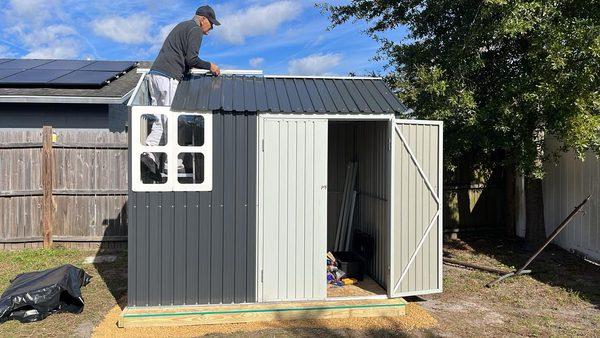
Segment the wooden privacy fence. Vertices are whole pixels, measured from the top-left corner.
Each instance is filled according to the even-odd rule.
[[[444,185],[444,232],[448,234],[463,232],[478,232],[501,231],[505,230],[507,219],[506,211],[507,207],[506,196],[506,187],[498,183],[493,182],[488,184]]]
[[[57,242],[64,246],[118,248],[127,246],[127,219],[126,210],[128,179],[127,133],[116,133],[99,130],[52,130],[49,126],[45,133],[41,130],[0,130],[0,250],[41,246],[46,233],[46,243]],[[473,231],[502,228],[506,220],[505,187],[496,180],[491,182],[474,184],[459,184],[447,181],[444,188],[444,232]]]
[[[58,242],[67,247],[97,247],[116,248],[125,246],[127,235],[127,217],[126,213],[128,169],[127,134],[98,130],[73,131],[69,130],[53,130],[49,126],[42,130],[26,131],[18,130],[0,131],[0,249],[35,247]]]

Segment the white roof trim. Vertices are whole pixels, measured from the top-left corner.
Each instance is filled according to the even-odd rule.
[[[294,75],[266,75],[263,77],[268,78],[295,78],[318,79],[340,79],[347,80],[345,79],[352,80],[379,80],[383,79],[380,77],[376,77],[354,76],[316,76]]]
[[[263,75],[263,71],[261,70],[246,70],[228,69],[226,70],[225,69],[221,70],[221,75]],[[208,70],[202,69],[191,69],[190,72],[191,74],[200,75],[208,74],[209,72]],[[147,68],[137,68],[137,73],[147,73],[151,70]]]
[[[221,70],[221,75],[262,75],[266,78],[296,78],[319,79],[338,79],[361,80],[382,80],[382,77],[355,76],[319,76],[297,75],[264,75],[262,70]],[[209,73],[209,70],[199,69],[193,69],[189,71],[192,74],[196,74],[200,75]],[[147,73],[151,70],[147,68],[137,68],[137,73]]]
[[[225,70],[221,70],[221,74],[224,75],[263,75],[263,71],[261,70],[246,70],[238,69],[240,70],[234,69],[223,69]],[[191,69],[189,73],[194,74],[200,75],[207,74],[210,72],[208,70],[202,69]]]
[[[56,103],[79,104],[123,104],[131,96],[133,89],[121,97],[95,97],[73,96],[39,96],[17,95],[12,95],[0,96],[0,103]]]
[[[133,106],[133,102],[139,91],[142,84],[145,79],[147,73],[146,71],[138,72],[140,71],[137,72],[143,74],[139,79],[136,85],[129,94],[130,95],[128,100],[127,101],[127,106]]]

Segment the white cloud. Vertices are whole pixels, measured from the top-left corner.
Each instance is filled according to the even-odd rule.
[[[229,14],[226,14],[218,19],[223,25],[215,27],[214,34],[225,41],[234,44],[243,44],[247,37],[257,36],[276,32],[280,25],[297,17],[301,11],[301,6],[298,2],[288,1],[279,1],[264,5],[254,5],[244,10]]]
[[[47,59],[73,59],[78,57],[79,51],[76,41],[68,40],[61,40],[45,47],[41,47],[32,49],[28,54],[24,55],[24,58]]]
[[[60,4],[58,0],[51,0],[47,1],[43,0],[10,0],[10,7],[12,14],[18,17],[26,19],[37,20],[45,20],[51,17],[52,8]]]
[[[4,12],[4,24],[3,36],[12,41],[13,45],[24,51],[23,57],[28,58],[75,58],[79,56],[82,47],[85,43],[75,28],[69,24],[62,22],[65,17],[63,5],[60,0],[11,0],[8,7]]]
[[[92,22],[92,26],[95,34],[109,39],[116,42],[128,44],[143,44],[152,41],[150,34],[150,30],[153,23],[151,17],[146,15],[130,15],[132,16],[124,17],[116,16],[99,19]]]
[[[0,58],[15,58],[16,56],[16,54],[11,51],[9,47],[2,45],[0,45]]]
[[[265,61],[264,58],[260,57],[257,57],[250,59],[249,62],[250,65],[255,68],[260,68],[264,62]]]
[[[79,52],[79,42],[77,38],[77,33],[75,29],[66,25],[59,24],[57,25],[51,25],[46,27],[42,30],[36,31],[32,31],[24,25],[18,25],[10,28],[9,31],[20,39],[22,45],[29,52],[22,57],[29,58],[39,58],[43,59],[54,58],[74,58],[78,56]]]
[[[303,58],[291,60],[288,65],[288,73],[295,75],[321,75],[332,74],[331,70],[340,64],[342,58],[341,54],[335,53],[329,53],[325,54],[313,54]]]
[[[154,52],[159,51],[168,35],[177,24],[178,23],[171,23],[173,24],[168,24],[161,27],[158,33],[153,37],[152,38],[152,45],[150,49],[151,52]]]

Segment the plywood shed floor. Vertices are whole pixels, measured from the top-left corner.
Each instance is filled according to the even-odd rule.
[[[363,297],[379,295],[387,295],[386,291],[376,282],[371,278],[365,274],[363,281],[358,281],[357,284],[347,285],[342,287],[338,287],[328,284],[327,293],[327,298],[344,297]]]

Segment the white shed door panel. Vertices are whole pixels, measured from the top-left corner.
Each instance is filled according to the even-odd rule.
[[[392,200],[391,247],[390,281],[388,291],[390,297],[396,297],[441,292],[442,288],[442,146],[442,123],[434,121],[396,120],[393,126]]]
[[[260,118],[261,149],[259,167],[260,174],[259,205],[259,270],[258,296],[261,301],[307,300],[326,299],[326,266],[325,262],[327,221],[327,142],[328,127],[327,120],[303,120]]]

